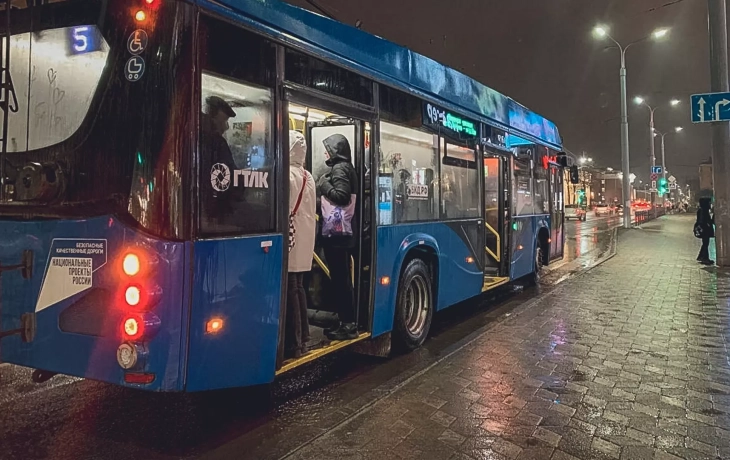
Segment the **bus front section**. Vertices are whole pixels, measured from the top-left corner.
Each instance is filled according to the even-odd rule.
[[[185,241],[190,228],[187,205],[188,181],[192,124],[188,101],[192,85],[192,7],[169,0],[80,0],[34,3],[14,0],[0,12],[0,75],[6,84],[0,95],[2,129],[0,147],[0,361],[38,369],[34,376],[37,381],[59,373],[153,390],[170,391],[183,389],[183,360],[187,326],[186,293],[189,251]]]

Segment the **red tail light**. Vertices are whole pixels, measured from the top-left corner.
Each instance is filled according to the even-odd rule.
[[[153,272],[158,263],[157,257],[149,252],[138,247],[131,247],[123,253],[122,257],[118,260],[121,278],[135,278],[141,276],[143,277],[148,275]]]
[[[159,318],[154,314],[149,312],[126,315],[122,317],[122,321],[120,326],[121,330],[121,338],[125,341],[131,341],[131,342],[150,339],[158,332],[161,322]]]
[[[145,373],[125,373],[124,377],[125,383],[134,384],[148,384],[152,383],[155,379],[155,374]]]
[[[125,307],[130,307],[140,310],[146,310],[151,308],[158,303],[162,295],[162,290],[158,285],[146,281],[150,274],[153,273],[158,262],[158,258],[148,252],[137,247],[133,247],[126,251],[119,260],[120,272],[120,280],[122,283],[120,295]]]
[[[122,262],[122,268],[124,273],[128,276],[135,276],[140,273],[141,267],[140,255],[131,252],[124,255]]]
[[[143,319],[139,316],[133,315],[124,317],[122,324],[122,337],[126,340],[135,340],[140,339],[144,335],[145,329],[145,325]]]
[[[135,285],[131,285],[126,288],[125,293],[125,300],[128,305],[134,307],[138,306],[140,304],[142,295],[141,288]]]

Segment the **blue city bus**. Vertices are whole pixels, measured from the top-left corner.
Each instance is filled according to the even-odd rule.
[[[539,276],[542,266],[563,256],[563,167],[566,163],[557,126],[513,100],[433,60],[352,27],[275,0],[67,0],[50,1],[2,0],[0,15],[1,134],[0,145],[0,361],[30,367],[37,382],[59,373],[153,391],[198,391],[272,383],[278,375],[343,348],[384,356],[394,347],[408,352],[425,342],[435,312],[515,280]],[[336,319],[337,306],[325,302],[330,272],[318,242],[306,280],[312,339],[309,352],[296,359],[284,359],[289,210],[289,130],[301,131],[307,140],[307,168],[316,179],[325,172],[323,139],[339,133],[349,140],[359,181],[356,220],[357,245],[351,259],[359,330],[357,339],[342,341],[325,340],[321,331]],[[230,117],[221,124],[213,104],[225,103]],[[230,150],[228,161],[216,160],[216,151]]]

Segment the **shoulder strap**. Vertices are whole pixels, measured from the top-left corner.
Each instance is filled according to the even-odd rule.
[[[308,173],[305,169],[303,172],[303,181],[301,189],[296,203],[294,208],[292,212],[292,215],[296,215],[297,212],[302,200],[303,196],[304,189],[305,189],[308,177]]]

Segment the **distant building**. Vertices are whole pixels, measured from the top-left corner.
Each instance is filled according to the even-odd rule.
[[[595,196],[593,200],[597,203],[623,203],[622,177],[618,173],[612,172],[594,174],[592,189]]]

